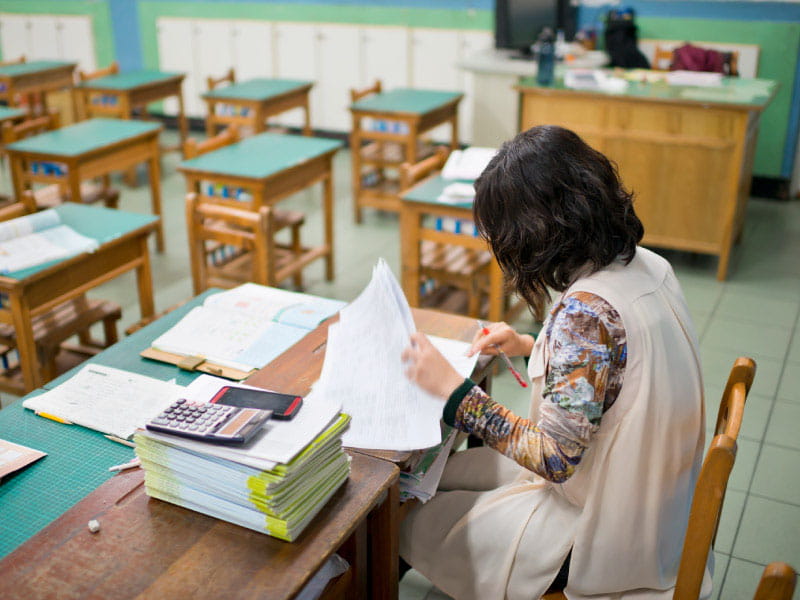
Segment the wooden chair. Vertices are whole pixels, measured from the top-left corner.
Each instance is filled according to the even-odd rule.
[[[454,244],[427,240],[423,240],[420,245],[420,263],[421,285],[428,281],[434,281],[437,285],[453,287],[464,291],[467,296],[467,311],[470,316],[476,318],[481,317],[481,307],[483,298],[488,296],[489,270],[493,258],[488,250],[478,250]],[[435,149],[435,154],[415,164],[403,163],[400,168],[401,190],[406,190],[431,173],[442,169],[449,155],[449,149],[441,146]]]
[[[273,208],[270,212],[270,221],[272,229],[271,239],[279,230],[290,229],[290,243],[288,247],[298,255],[303,251],[300,231],[305,222],[305,215],[301,211],[285,210]],[[240,138],[238,129],[235,125],[231,125],[220,133],[201,142],[191,139],[187,140],[183,149],[184,155],[187,160],[238,142]],[[223,203],[235,208],[239,208],[236,201],[227,201],[202,192],[198,199],[204,203]],[[303,284],[301,270],[297,270],[293,275],[293,283],[297,289],[301,289]],[[208,247],[209,254],[213,261],[213,254],[221,252],[219,244],[209,242]],[[241,202],[241,209],[258,209]]]
[[[792,600],[796,584],[797,574],[791,566],[782,562],[774,562],[767,565],[764,569],[758,587],[754,596],[754,600]]]
[[[121,307],[114,302],[96,299],[88,300],[84,294],[79,297],[69,300],[34,318],[32,323],[39,362],[45,382],[52,380],[59,374],[58,361],[62,350],[70,352],[73,357],[72,364],[68,365],[74,367],[74,355],[92,356],[118,341],[116,326],[121,317]],[[20,201],[0,209],[0,221],[21,217],[36,212],[36,204],[32,194],[27,191]],[[0,317],[0,354],[5,370],[9,369],[8,354],[16,348],[16,334],[13,325]],[[91,335],[90,327],[97,323],[101,323],[104,331],[104,341],[95,340]],[[65,343],[71,338],[77,335],[79,344]]]
[[[297,260],[299,254],[293,246],[282,244],[275,240],[276,221],[274,208],[265,206],[252,210],[205,202],[196,194],[188,194],[186,201],[186,213],[190,260],[195,295],[211,287],[231,288],[244,282],[251,282],[273,286],[290,277],[297,278],[301,271],[314,257],[304,260]]]
[[[119,73],[119,67],[118,63],[115,59],[108,67],[98,69],[92,72],[89,72],[81,70],[78,71],[78,77],[80,82],[83,82],[117,74]]]
[[[18,123],[4,122],[2,129],[2,140],[4,146],[29,137],[57,129],[61,123],[58,113],[49,113],[38,117],[28,119]],[[119,202],[119,191],[110,185],[110,178],[107,174],[96,181],[81,182],[81,195],[80,202],[85,204],[102,203],[107,207],[117,209]],[[55,183],[31,191],[39,209],[50,208],[71,200],[70,193],[63,184]],[[54,179],[59,178],[59,169],[65,169],[65,165],[56,165],[48,163],[34,163],[36,168],[52,170]]]
[[[9,96],[14,94],[8,90],[5,82],[0,82],[0,99],[8,103],[12,98]],[[21,55],[17,58],[4,61],[0,61],[0,67],[8,66],[25,63],[27,59],[25,55]],[[28,98],[27,102],[29,106],[33,106],[31,103],[35,98]]]
[[[728,378],[720,403],[715,429],[715,435],[724,434],[736,441],[741,427],[745,402],[756,373],[756,364],[754,360],[748,357],[739,357],[735,361]]]
[[[231,67],[225,74],[220,77],[216,78],[212,77],[211,76],[207,77],[207,86],[209,91],[213,90],[219,85],[224,83],[230,85],[236,83],[236,79],[235,68]]]

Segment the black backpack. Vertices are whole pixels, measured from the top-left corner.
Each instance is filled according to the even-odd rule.
[[[635,12],[631,8],[621,10],[612,10],[607,14],[604,38],[606,51],[610,58],[610,67],[635,68],[650,68],[649,62],[637,47],[637,27],[635,23]]]

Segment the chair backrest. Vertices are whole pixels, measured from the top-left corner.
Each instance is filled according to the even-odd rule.
[[[13,65],[25,63],[27,59],[25,55],[20,55],[18,58],[5,61],[0,61],[0,67]]]
[[[796,584],[797,574],[791,566],[782,562],[774,562],[767,565],[764,569],[758,587],[754,596],[754,600],[792,600]]]
[[[273,220],[274,215],[270,207],[263,206],[256,211],[242,209],[211,203],[203,202],[197,194],[191,193],[186,196],[186,218],[191,268],[195,295],[213,286],[230,287],[243,282],[233,277],[218,276],[214,277],[210,276],[207,252],[207,242],[215,242],[221,245],[228,245],[248,251],[252,262],[252,270],[247,277],[248,281],[269,285],[268,276],[271,271]]]
[[[192,138],[186,140],[183,149],[184,158],[188,160],[212,151],[235,143],[239,141],[240,135],[238,128],[234,123],[220,133],[214,136],[200,142]]]
[[[119,66],[117,61],[115,60],[107,67],[90,72],[79,70],[78,73],[79,81],[83,82],[84,81],[92,80],[111,75],[119,74]]]
[[[358,89],[350,89],[351,102],[355,102],[369,95],[381,93],[382,89],[382,84],[381,80],[377,79],[372,86],[366,88]]]
[[[417,182],[421,180],[433,172],[443,168],[450,154],[450,148],[445,146],[436,146],[434,154],[416,163],[403,163],[400,167],[400,182],[401,194]]]
[[[212,76],[207,77],[207,85],[209,91],[215,89],[219,85],[223,83],[234,84],[236,81],[235,68],[231,67],[225,74],[218,78],[210,77]]]
[[[660,45],[656,45],[655,47],[652,65],[653,70],[660,70],[665,71],[669,70],[672,63],[673,55],[673,48],[665,48]]]
[[[60,125],[60,118],[58,113],[54,112],[37,117],[28,119],[15,124],[7,121],[2,125],[2,142],[6,145],[34,135],[58,129]]]
[[[753,382],[756,371],[756,364],[754,360],[748,357],[739,357],[735,361],[728,378],[720,403],[714,435],[724,434],[737,441],[743,417],[743,413],[746,399]]]
[[[37,209],[33,194],[29,191],[25,191],[20,199],[12,203],[0,207],[0,222],[5,221],[35,213]]]
[[[699,596],[709,553],[716,533],[729,476],[735,460],[736,452],[736,441],[723,434],[714,437],[706,455],[696,484],[683,546],[673,599],[678,600],[696,600]]]

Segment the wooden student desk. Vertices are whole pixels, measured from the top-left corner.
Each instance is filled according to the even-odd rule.
[[[25,111],[21,109],[17,108],[11,108],[7,106],[0,106],[0,126],[7,121],[15,122],[14,121],[22,120],[26,115]]]
[[[401,284],[411,306],[420,306],[420,269],[421,261],[420,244],[425,240],[461,246],[477,250],[489,250],[488,246],[482,238],[463,233],[440,231],[426,225],[426,218],[448,217],[471,222],[473,218],[472,201],[453,203],[439,200],[446,186],[453,182],[444,179],[439,175],[434,175],[406,191],[401,198],[400,214],[401,250]],[[503,274],[497,261],[493,259],[489,268],[489,311],[488,316],[490,321],[512,320],[525,306],[521,300],[510,306],[505,292]]]
[[[41,376],[32,327],[32,318],[129,270],[136,270],[138,296],[142,318],[154,315],[152,278],[147,239],[160,222],[155,217],[96,207],[69,203],[55,208],[64,223],[83,235],[97,240],[101,246],[95,251],[0,276],[0,293],[7,295],[7,308],[0,308],[0,319],[13,325],[16,333],[21,375],[14,377],[0,376],[0,389],[17,395],[34,390],[42,385]]]
[[[125,119],[133,119],[133,110],[137,108],[146,109],[146,104],[174,96],[178,101],[178,112],[177,116],[180,139],[179,149],[183,147],[188,135],[188,127],[185,115],[182,84],[186,74],[162,72],[154,70],[139,70],[115,74],[78,83],[73,90],[81,118],[110,117]]]
[[[10,107],[17,107],[17,101],[20,95],[41,95],[43,103],[47,92],[64,89],[69,89],[73,87],[73,73],[78,63],[72,62],[39,60],[0,66],[0,100],[5,100]]]
[[[311,136],[309,99],[310,91],[314,84],[313,81],[259,78],[233,84],[206,92],[201,96],[207,105],[208,113],[206,119],[206,132],[209,137],[216,135],[218,127],[223,127],[233,124],[253,129],[256,134],[266,130],[266,121],[270,117],[295,108],[303,108],[305,115],[304,135]]]
[[[451,150],[459,148],[457,107],[464,94],[453,92],[407,89],[397,89],[369,96],[350,105],[353,122],[350,143],[352,158],[352,181],[355,222],[361,223],[361,208],[365,206],[397,212],[399,208],[398,187],[396,180],[380,176],[374,186],[364,182],[365,168],[376,169],[381,172],[386,168],[398,168],[403,162],[415,163],[420,159],[418,145],[422,134],[444,123],[451,123]],[[386,141],[401,145],[396,156],[387,154],[383,145]],[[367,128],[364,122],[367,118],[373,122],[373,128]],[[374,127],[378,123],[383,123],[386,127]]]
[[[334,255],[332,159],[336,151],[343,145],[341,141],[293,135],[261,133],[234,144],[181,163],[178,168],[186,178],[188,191],[198,193],[206,201],[212,201],[235,207],[256,210],[262,206],[273,206],[283,199],[319,182],[323,185],[324,240],[322,244],[308,248],[296,261],[306,264],[323,257],[326,263],[326,278],[329,282],[334,276]],[[207,188],[218,184],[232,190],[243,189],[253,197],[247,201],[207,195]],[[271,283],[276,283],[273,273],[268,275]]]
[[[6,149],[9,157],[15,196],[20,199],[23,192],[35,183],[51,184],[55,183],[64,185],[73,200],[80,200],[80,185],[82,181],[101,176],[146,162],[148,166],[153,214],[160,218],[155,224],[157,248],[160,253],[164,248],[164,237],[161,219],[161,196],[158,136],[161,124],[101,118],[85,121],[10,144]],[[60,175],[43,173],[41,168],[34,171],[34,163],[60,163],[66,170]]]
[[[533,78],[526,78],[517,86],[521,97],[521,131],[540,124],[556,124],[573,130],[592,146],[616,162],[625,186],[635,192],[634,209],[644,225],[644,245],[719,255],[717,278],[723,281],[727,275],[732,245],[741,235],[750,186],[760,115],[777,91],[777,83],[768,80],[725,78],[721,87],[670,86],[665,83],[630,83],[625,91],[617,93],[566,89],[560,80],[549,87],[538,86]]]

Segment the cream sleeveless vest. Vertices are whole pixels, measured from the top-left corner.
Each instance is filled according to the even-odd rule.
[[[619,312],[627,337],[627,363],[622,390],[614,404],[603,416],[600,428],[572,477],[561,485],[547,482],[488,447],[458,453],[450,459],[438,493],[431,501],[412,512],[401,527],[401,555],[443,591],[458,600],[532,600],[545,592],[572,547],[569,582],[565,592],[570,600],[590,598],[671,599],[693,491],[702,458],[705,419],[698,345],[683,296],[668,262],[640,247],[629,266],[618,262],[578,280],[563,294],[586,290],[603,298]],[[548,358],[548,339],[542,334],[535,344],[529,365],[532,388],[531,418],[536,422]],[[702,597],[710,595],[710,576],[707,572]]]

